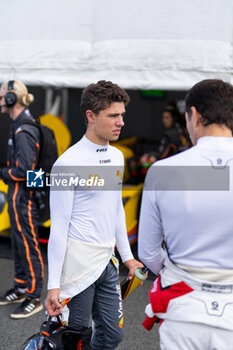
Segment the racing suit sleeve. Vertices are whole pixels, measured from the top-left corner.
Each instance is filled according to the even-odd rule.
[[[162,266],[164,258],[164,250],[162,249],[163,235],[162,223],[158,206],[156,202],[156,191],[152,190],[152,185],[151,181],[153,181],[151,174],[152,165],[148,172],[146,177],[143,191],[141,209],[139,223],[138,251],[138,255],[141,260],[153,273],[158,274]]]
[[[125,215],[124,206],[123,208],[122,194],[120,190],[118,193],[117,219],[116,236],[116,246],[118,250],[121,257],[123,263],[131,259],[134,259],[130,246],[127,234],[126,222]]]
[[[1,172],[2,179],[8,183],[11,182],[21,181],[25,181],[26,177],[26,171],[29,170],[34,169],[39,151],[39,145],[33,137],[29,133],[22,131],[18,133],[15,137],[15,157],[16,167],[7,167],[2,169]]]
[[[48,245],[48,289],[60,288],[60,279],[67,246],[67,239],[71,215],[72,213],[74,193],[74,190],[71,186],[69,189],[61,190],[50,190],[50,214],[51,222],[50,235]],[[53,168],[51,173],[53,173]]]
[[[122,189],[116,192],[118,197],[117,200],[117,217],[116,238],[116,246],[121,257],[123,263],[131,259],[134,259],[130,246],[127,234],[126,221],[125,214],[122,197]],[[124,171],[124,157],[122,153],[121,157],[122,167],[122,174]]]

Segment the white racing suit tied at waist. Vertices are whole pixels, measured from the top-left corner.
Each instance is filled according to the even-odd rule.
[[[225,283],[221,283],[206,281],[195,278],[174,264],[166,257],[163,268],[158,277],[154,282],[149,293],[150,304],[148,304],[145,310],[147,317],[142,325],[148,330],[152,329],[154,322],[162,320],[166,320],[198,323],[223,329],[233,331],[233,283],[229,282]]]
[[[61,317],[64,324],[68,325],[70,311],[67,305],[71,298],[80,293],[96,281],[100,276],[108,264],[114,251],[115,243],[115,239],[111,242],[101,244],[90,242],[85,242],[68,237],[67,240],[67,246],[66,253],[61,276],[60,291],[60,300],[63,306]],[[119,262],[116,258],[115,265]]]
[[[63,300],[74,296],[80,293],[87,288],[98,279],[109,262],[111,258],[114,251],[115,239],[111,242],[103,244],[99,244],[95,243],[85,242],[68,237],[67,242],[67,247],[65,259],[63,266],[61,278],[60,291],[60,299]]]

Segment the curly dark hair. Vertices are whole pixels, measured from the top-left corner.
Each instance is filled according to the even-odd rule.
[[[123,102],[126,107],[130,100],[130,98],[127,92],[116,84],[114,84],[110,81],[101,80],[94,84],[89,85],[83,90],[81,98],[81,110],[84,117],[86,123],[87,123],[86,112],[88,110],[90,110],[97,114],[102,110],[106,109],[114,102]]]
[[[191,117],[191,107],[194,106],[201,115],[201,121],[203,126],[207,126],[211,124],[215,124],[224,125],[233,131],[233,86],[229,83],[216,79],[208,79],[200,82],[193,86],[187,94],[185,98],[185,110]]]

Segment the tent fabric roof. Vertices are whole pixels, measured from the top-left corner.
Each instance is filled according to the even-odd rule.
[[[157,0],[148,0],[144,2],[137,0],[69,0],[65,2],[60,0],[42,0],[31,3],[27,0],[19,1],[9,0],[0,4],[0,10],[3,15],[0,24],[0,78],[2,82],[11,79],[21,80],[30,85],[40,85],[74,87],[83,87],[90,83],[102,79],[111,80],[126,88],[139,89],[155,89],[186,90],[198,81],[208,78],[219,78],[233,83],[233,2],[229,0],[196,0],[192,1],[182,0],[168,0],[164,2]]]

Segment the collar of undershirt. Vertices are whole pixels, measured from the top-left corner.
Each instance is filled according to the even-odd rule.
[[[226,149],[227,150],[229,149],[229,145],[231,148],[233,144],[233,137],[219,137],[209,136],[205,136],[198,139],[197,144],[199,146],[202,148],[204,148],[208,149],[213,147]]]
[[[105,154],[108,150],[109,145],[104,145],[106,146],[96,144],[92,142],[84,135],[82,139],[82,143],[86,146],[91,150],[94,152],[101,154]]]

